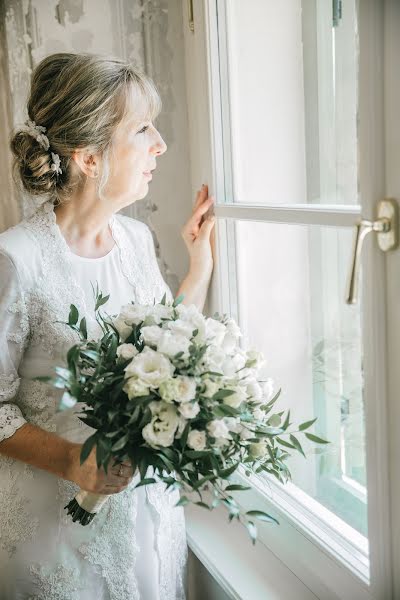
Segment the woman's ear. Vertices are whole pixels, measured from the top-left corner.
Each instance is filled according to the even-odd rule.
[[[86,149],[78,149],[73,152],[71,156],[72,158],[80,169],[87,177],[91,178],[95,178],[98,176],[99,168],[99,160],[98,155],[89,153]]]

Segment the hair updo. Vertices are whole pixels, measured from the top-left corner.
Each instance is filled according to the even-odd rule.
[[[50,197],[57,204],[67,199],[84,175],[81,171],[78,177],[74,176],[70,164],[73,151],[82,147],[93,153],[99,153],[102,158],[102,166],[97,184],[100,197],[109,178],[109,155],[115,130],[128,113],[137,111],[137,122],[144,120],[154,120],[161,110],[161,100],[153,81],[144,73],[136,69],[129,63],[119,58],[92,54],[57,53],[48,56],[39,63],[32,74],[30,95],[27,106],[28,118],[45,129],[49,144],[48,150],[23,128],[14,132],[10,145],[13,156],[13,179],[32,195]],[[52,153],[59,154],[61,173],[56,172],[52,166]]]

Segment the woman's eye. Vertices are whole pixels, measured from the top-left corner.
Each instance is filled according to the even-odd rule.
[[[139,131],[137,132],[139,133],[143,133],[147,130],[149,126],[145,126]]]

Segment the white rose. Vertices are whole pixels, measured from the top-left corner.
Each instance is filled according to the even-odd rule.
[[[172,405],[165,403],[159,402],[155,404],[164,405],[158,407],[157,411],[153,416],[150,422],[143,428],[142,433],[144,439],[151,447],[156,448],[159,446],[168,447],[173,443],[176,430],[179,422],[179,418],[175,409]]]
[[[179,411],[184,418],[189,419],[193,418],[199,413],[200,409],[198,402],[185,402],[179,405],[178,409]]]
[[[198,451],[203,450],[206,446],[206,435],[205,431],[201,431],[194,429],[189,432],[187,440],[187,445],[194,450]]]
[[[209,433],[212,437],[219,438],[224,438],[229,439],[231,438],[228,427],[223,419],[215,419],[206,424],[207,429]]]
[[[255,443],[251,443],[249,446],[249,453],[255,458],[261,458],[265,456],[267,452],[266,444],[265,440],[259,440],[261,441]]]
[[[246,398],[247,397],[245,392],[242,388],[238,387],[234,393],[230,395],[223,398],[223,403],[235,408],[238,408],[240,405]]]
[[[132,377],[128,379],[123,387],[123,389],[127,394],[130,400],[135,397],[149,395],[149,387],[145,383],[140,380],[135,378],[136,377]]]
[[[158,351],[163,353],[172,359],[178,352],[183,352],[182,358],[186,358],[189,354],[189,350],[190,342],[187,337],[178,334],[174,334],[169,331],[163,331],[163,334],[158,344]]]
[[[159,392],[161,396],[165,401],[170,402],[176,401],[177,402],[187,402],[195,398],[196,394],[196,380],[192,377],[178,375],[176,378],[170,379],[164,382],[160,385]]]
[[[138,354],[138,351],[134,344],[125,344],[125,343],[118,346],[117,351],[117,356],[123,358],[121,359],[127,360],[131,359]]]
[[[206,386],[205,391],[201,394],[204,396],[208,398],[212,398],[212,397],[220,388],[220,384],[217,382],[215,382],[208,378],[204,378],[206,379],[203,379],[203,382]]]
[[[261,386],[256,380],[253,380],[247,383],[246,390],[248,395],[252,401],[259,403],[261,402],[263,398],[263,394]]]
[[[175,368],[168,359],[164,355],[157,352],[146,346],[141,353],[134,357],[129,365],[125,368],[126,378],[133,376],[139,379],[145,384],[152,388],[157,388],[164,381],[172,377]]]
[[[120,340],[124,342],[129,336],[132,332],[132,328],[131,326],[126,324],[123,318],[119,317],[115,319],[114,318],[112,322],[114,326],[117,330],[119,334]]]
[[[163,329],[156,325],[152,325],[150,326],[145,326],[141,328],[141,332],[145,343],[157,347],[160,339],[163,334]]]

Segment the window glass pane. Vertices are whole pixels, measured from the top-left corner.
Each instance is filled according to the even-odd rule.
[[[244,333],[244,343],[264,352],[267,362],[263,375],[274,379],[277,388],[283,388],[279,403],[281,409],[290,407],[294,422],[298,423],[318,417],[317,423],[311,430],[332,442],[327,446],[317,446],[305,441],[307,460],[297,454],[291,462],[293,483],[335,513],[354,528],[365,535],[367,531],[365,446],[364,431],[361,325],[360,306],[345,304],[345,287],[352,246],[352,230],[344,228],[278,224],[243,221],[235,221],[239,321]]]
[[[336,0],[293,0],[286,2],[271,0],[230,0],[219,3],[220,68],[224,157],[224,186],[226,190],[226,201],[253,204],[358,204],[357,179],[357,28],[355,0],[343,0],[341,15]]]

